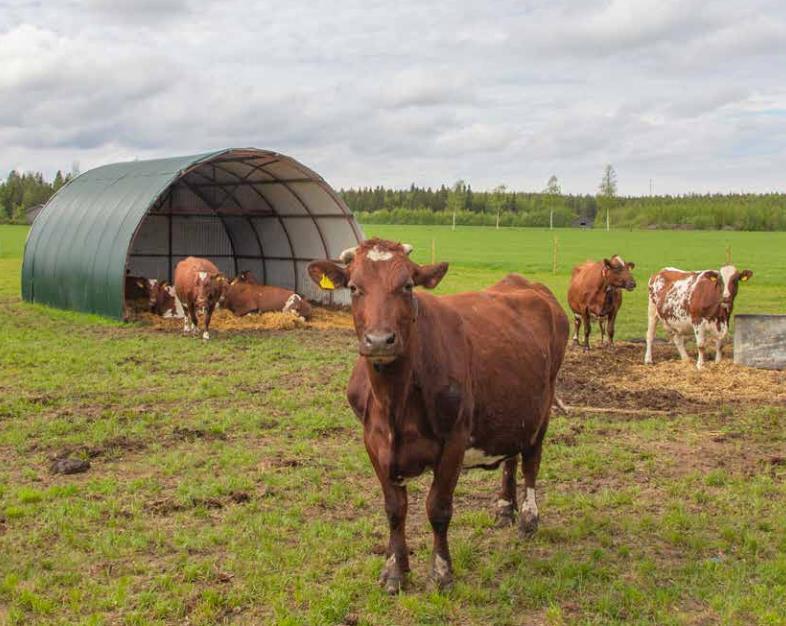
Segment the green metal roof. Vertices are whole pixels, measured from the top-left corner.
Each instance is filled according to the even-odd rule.
[[[89,170],[69,182],[45,205],[32,227],[26,243],[22,273],[22,297],[27,300],[67,309],[97,313],[121,319],[124,313],[124,283],[126,256],[135,231],[152,204],[186,168],[226,152],[222,150],[198,155],[112,164]]]

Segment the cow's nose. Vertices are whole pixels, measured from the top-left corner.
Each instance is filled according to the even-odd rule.
[[[366,333],[364,336],[364,342],[369,350],[373,352],[380,351],[389,351],[396,342],[396,334],[392,332],[382,333]]]

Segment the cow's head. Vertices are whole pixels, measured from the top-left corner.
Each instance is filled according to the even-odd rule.
[[[636,282],[630,271],[635,268],[635,263],[629,262],[625,262],[619,255],[615,255],[610,259],[603,259],[603,275],[609,285],[614,288],[623,288],[629,291],[633,290],[636,286]]]
[[[257,284],[258,282],[256,278],[252,272],[248,270],[245,270],[240,272],[231,284],[235,284],[239,282],[244,282],[252,284]]]
[[[352,312],[359,343],[359,353],[375,364],[389,363],[406,353],[418,311],[417,299],[414,294],[414,286],[421,286],[431,290],[437,286],[447,271],[449,264],[419,265],[409,259],[412,246],[374,238],[342,253],[340,257],[342,264],[327,260],[315,261],[308,265],[309,275],[315,283],[324,289],[346,287],[350,289],[352,300]]]
[[[720,277],[722,285],[722,307],[731,313],[738,289],[739,282],[749,280],[753,274],[751,270],[746,269],[741,272],[733,265],[726,265],[720,268]]]
[[[213,273],[205,271],[197,271],[194,280],[194,303],[197,309],[204,311],[223,301],[228,290],[229,282],[222,273]]]
[[[149,310],[154,313],[157,313],[157,306],[163,284],[156,279],[146,279],[146,282],[142,282],[142,288],[147,293],[148,297]]]
[[[165,281],[161,282],[156,281],[155,285],[151,290],[151,312],[166,318],[179,317],[183,314],[178,311],[176,292],[174,286]]]

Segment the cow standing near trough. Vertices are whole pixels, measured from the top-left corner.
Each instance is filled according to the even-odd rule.
[[[251,272],[244,271],[232,282],[227,291],[224,306],[237,316],[244,316],[250,313],[258,313],[278,311],[294,313],[306,320],[311,317],[312,308],[306,299],[290,290],[275,286],[258,284]]]
[[[714,340],[715,362],[720,362],[722,357],[722,342],[727,333],[739,284],[750,279],[753,274],[748,268],[740,272],[732,265],[724,265],[719,271],[709,270],[694,272],[670,268],[663,269],[652,276],[649,281],[648,316],[648,327],[646,341],[645,364],[653,364],[652,347],[658,321],[662,322],[668,334],[675,344],[683,361],[690,360],[684,345],[685,336],[695,335],[698,354],[696,368],[702,369],[705,358],[705,346],[708,338]]]
[[[568,303],[574,314],[574,343],[579,346],[579,332],[583,322],[584,328],[584,350],[590,350],[589,339],[591,328],[590,323],[593,318],[597,319],[600,329],[602,346],[607,335],[609,348],[613,346],[616,317],[622,304],[622,289],[633,290],[637,284],[630,271],[635,268],[635,263],[627,263],[618,254],[598,262],[587,261],[573,269],[568,292]]]
[[[412,247],[374,238],[341,254],[343,265],[327,260],[311,262],[308,269],[312,280],[323,288],[348,287],[351,293],[353,319],[360,352],[347,388],[348,401],[363,424],[365,446],[382,488],[390,533],[387,556],[380,579],[389,594],[401,590],[410,565],[405,536],[407,505],[406,481],[431,468],[434,476],[427,500],[427,512],[434,536],[431,573],[440,589],[452,584],[452,567],[447,534],[452,515],[453,493],[463,466],[493,469],[503,465],[502,485],[497,504],[498,521],[509,524],[515,522],[517,456],[522,455],[525,489],[518,528],[526,536],[537,529],[536,479],[555,389],[556,378],[564,357],[569,331],[568,319],[551,292],[544,286],[512,273],[484,291],[436,297],[413,289],[417,286],[434,289],[448,270],[448,264],[418,265],[407,257]]]
[[[209,325],[215,307],[226,294],[229,284],[225,277],[211,261],[195,257],[188,257],[177,264],[175,271],[175,291],[185,313],[184,322],[184,333],[198,332],[198,313],[202,313],[205,320],[205,326],[202,336],[204,340],[209,340]]]

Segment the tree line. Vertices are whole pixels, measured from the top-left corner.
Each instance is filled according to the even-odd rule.
[[[11,171],[5,181],[0,181],[0,223],[15,223],[22,224],[26,223],[26,214],[29,209],[44,203],[61,187],[71,178],[70,174],[64,175],[59,170],[52,181],[46,181],[40,172],[32,173],[22,173],[15,171]]]
[[[435,188],[411,185],[408,189],[392,189],[381,186],[343,189],[338,192],[361,223],[380,224],[442,224],[532,227],[557,227],[586,226],[623,228],[774,230],[786,230],[786,194],[700,194],[627,197],[617,195],[617,178],[612,165],[606,165],[597,194],[563,194],[557,176],[551,176],[543,190],[536,192],[511,191],[503,184],[490,191],[477,191],[464,181]],[[0,223],[26,223],[26,210],[44,203],[74,175],[58,171],[52,181],[47,181],[41,173],[21,173],[13,170],[0,185]]]
[[[424,188],[413,185],[408,189],[389,189],[381,186],[343,189],[339,193],[361,223],[390,224],[443,224],[536,227],[564,227],[577,226],[622,228],[772,230],[786,230],[786,194],[697,194],[630,197],[618,196],[616,173],[611,165],[606,165],[597,195],[562,194],[556,175],[551,177],[542,192],[516,192],[500,186],[490,191],[476,191],[462,180],[450,187]]]

